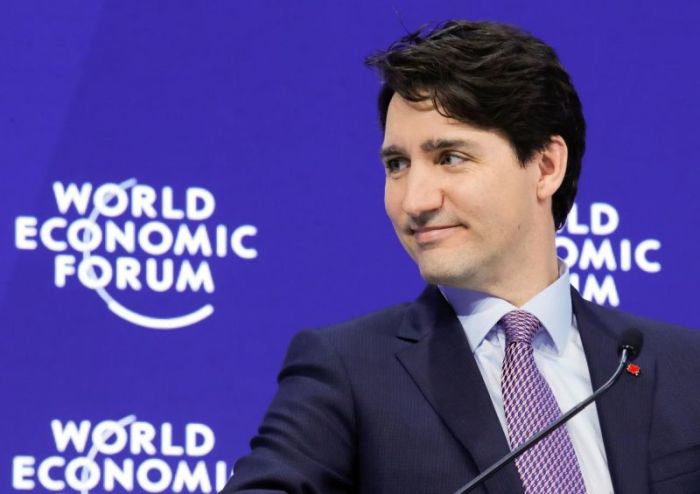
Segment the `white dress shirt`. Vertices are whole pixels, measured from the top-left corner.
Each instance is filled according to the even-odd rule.
[[[519,308],[534,314],[540,321],[545,329],[537,334],[533,340],[534,356],[537,367],[551,388],[562,412],[566,412],[593,392],[587,364],[580,336],[572,310],[568,267],[559,260],[560,278]],[[456,312],[463,327],[506,437],[508,432],[503,403],[501,384],[502,365],[505,353],[505,332],[497,322],[507,313],[518,308],[504,300],[479,292],[440,286],[440,290]],[[587,491],[596,494],[607,494],[613,491],[607,460],[595,403],[593,403],[568,422],[567,427],[580,467]]]

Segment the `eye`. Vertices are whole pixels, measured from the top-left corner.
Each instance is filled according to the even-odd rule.
[[[465,162],[468,159],[461,155],[453,153],[446,153],[440,156],[439,164],[451,166],[458,165]]]
[[[409,160],[405,158],[399,157],[395,157],[397,158],[392,158],[385,160],[384,164],[388,174],[395,174],[409,167]]]

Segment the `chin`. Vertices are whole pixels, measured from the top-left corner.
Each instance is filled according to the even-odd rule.
[[[419,269],[422,277],[427,283],[431,284],[458,287],[466,287],[470,285],[469,280],[474,277],[470,270],[463,267],[456,267],[455,264],[451,264],[444,262],[429,263],[425,262],[419,264]]]

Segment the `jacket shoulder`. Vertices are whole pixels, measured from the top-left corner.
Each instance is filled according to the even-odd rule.
[[[369,313],[353,319],[323,327],[311,330],[331,340],[339,341],[343,341],[376,337],[392,337],[396,335],[397,330],[403,322],[413,303],[411,302],[406,302],[387,307],[383,309]]]
[[[600,320],[621,328],[631,328],[638,329],[644,336],[644,345],[656,353],[666,354],[673,353],[675,357],[681,354],[689,354],[700,350],[700,330],[695,329],[639,316],[614,308],[599,305],[586,301],[582,301]]]

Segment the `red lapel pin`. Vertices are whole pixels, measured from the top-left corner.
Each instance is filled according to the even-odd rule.
[[[636,377],[639,376],[641,369],[637,364],[631,363],[626,367],[626,371],[630,374]]]

